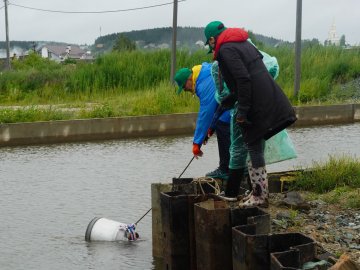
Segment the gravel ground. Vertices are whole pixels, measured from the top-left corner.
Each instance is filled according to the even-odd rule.
[[[300,232],[313,238],[323,249],[337,257],[344,253],[348,254],[353,261],[360,265],[360,210],[348,209],[344,209],[338,205],[328,204],[320,200],[311,201],[302,203],[299,207],[292,207],[298,210],[292,210],[290,204],[284,202],[284,194],[270,194],[270,205],[268,209],[272,222],[272,232]],[[303,198],[300,193],[298,193]]]

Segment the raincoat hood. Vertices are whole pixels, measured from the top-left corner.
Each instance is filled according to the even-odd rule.
[[[249,36],[247,32],[243,29],[239,28],[228,28],[222,32],[218,37],[217,39],[215,48],[214,53],[214,60],[216,60],[218,52],[222,44],[232,42],[243,42],[247,40]]]

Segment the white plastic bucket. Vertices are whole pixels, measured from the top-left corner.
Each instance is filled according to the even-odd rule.
[[[85,240],[88,241],[115,241],[127,239],[125,235],[126,225],[126,224],[118,222],[106,218],[102,218],[96,217],[95,218],[91,220],[87,228],[85,235]]]

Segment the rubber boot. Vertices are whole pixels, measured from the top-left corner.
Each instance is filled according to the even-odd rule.
[[[228,197],[236,198],[239,195],[240,185],[244,178],[244,169],[229,169],[229,178],[226,184],[225,192],[225,196]]]
[[[267,174],[266,167],[253,168],[249,162],[248,166],[249,170],[249,175],[251,180],[252,188],[252,192],[250,196],[245,199],[245,201],[239,204],[239,207],[251,207],[253,206],[268,207],[268,198],[269,194],[268,189],[268,179]]]

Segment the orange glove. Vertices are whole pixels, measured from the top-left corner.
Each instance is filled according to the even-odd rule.
[[[203,154],[203,153],[200,149],[201,146],[199,144],[193,143],[193,147],[192,151],[195,157],[197,158],[202,156]]]

